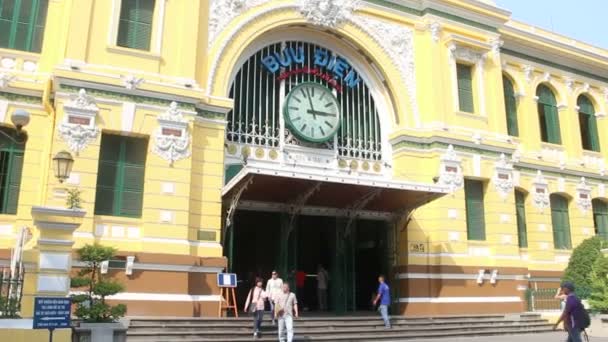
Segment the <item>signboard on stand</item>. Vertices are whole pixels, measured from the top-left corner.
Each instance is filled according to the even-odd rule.
[[[52,342],[54,329],[66,329],[70,328],[71,322],[71,298],[61,297],[35,297],[34,310],[33,329],[49,329],[49,341]]]
[[[218,273],[217,278],[217,283],[220,290],[220,299],[218,317],[222,317],[223,310],[228,310],[232,309],[234,313],[234,316],[238,318],[238,312],[236,300],[235,289],[237,286],[237,278],[236,274],[230,273]]]

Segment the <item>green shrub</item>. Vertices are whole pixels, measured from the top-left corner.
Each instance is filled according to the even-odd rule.
[[[116,250],[111,247],[106,247],[96,244],[94,245],[86,245],[77,251],[81,261],[87,265],[80,270],[78,276],[71,278],[71,287],[79,289],[85,289],[83,293],[72,296],[72,300],[76,305],[75,315],[84,321],[96,323],[103,322],[113,322],[126,314],[126,306],[122,304],[112,306],[105,302],[105,298],[123,291],[123,286],[119,283],[109,279],[101,274],[100,266],[102,262],[110,260],[114,257]]]
[[[601,251],[603,240],[599,237],[593,237],[585,240],[573,250],[572,254],[562,280],[565,281],[570,281],[574,283],[577,295],[582,299],[587,299],[590,294],[593,281],[593,268],[598,258],[602,257]]]
[[[602,313],[608,313],[608,277],[607,279],[608,271],[608,259],[602,255],[596,260],[593,266],[591,293],[589,297],[589,303],[593,311],[596,311]]]

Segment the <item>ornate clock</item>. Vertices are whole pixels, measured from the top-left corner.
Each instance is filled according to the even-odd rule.
[[[288,95],[284,107],[284,116],[286,125],[295,136],[302,140],[315,143],[322,143],[332,139],[339,129],[341,122],[340,107],[338,102],[331,90],[321,84],[313,83],[302,83],[293,88]]]

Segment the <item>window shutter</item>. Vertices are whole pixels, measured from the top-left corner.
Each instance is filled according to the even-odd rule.
[[[36,52],[41,52],[42,41],[48,6],[48,0],[0,0],[0,47],[25,51]]]
[[[512,82],[508,78],[503,75],[503,89],[505,105],[505,110],[507,118],[507,128],[509,136],[519,136],[518,130],[517,111],[517,105]]]
[[[154,8],[155,4],[155,0],[122,0],[117,45],[140,50],[149,50],[151,38]]]
[[[547,131],[548,129],[547,135],[549,143],[557,144],[561,144],[561,140],[560,127],[557,107],[550,105],[545,105],[545,117],[547,121]]]
[[[604,239],[608,239],[608,205],[604,202],[595,198],[592,203],[595,227],[597,235]]]
[[[538,104],[538,108],[541,127],[541,137],[543,141],[555,144],[561,144],[561,137],[559,119],[555,96],[551,90],[546,85],[541,85],[537,88]]]
[[[568,206],[566,199],[558,195],[552,195],[550,200],[551,204],[552,223],[554,239],[554,247],[557,249],[571,249],[571,242],[569,221]]]
[[[8,214],[16,214],[17,212],[19,197],[24,157],[23,152],[13,152],[10,156],[8,179],[8,181],[6,189],[7,193],[6,198],[6,208],[5,212]]]
[[[122,177],[119,191],[121,192],[119,201],[120,205],[118,216],[141,217],[143,201],[144,182],[145,170],[145,162],[147,154],[147,139],[126,137],[122,140],[123,158],[121,162],[122,170]]]
[[[518,240],[520,248],[528,248],[527,237],[527,231],[525,209],[525,194],[520,191],[515,191],[516,208],[516,212],[518,233]]]
[[[465,194],[467,222],[467,228],[468,240],[486,240],[485,231],[485,219],[483,197],[483,183],[479,181],[469,180],[465,180]]]
[[[582,95],[577,99],[577,104],[579,108],[579,121],[581,137],[583,145],[583,149],[585,149],[599,152],[600,150],[598,130],[594,107],[590,100],[586,96]]]
[[[118,174],[118,162],[120,142],[118,136],[109,135],[103,134],[101,141],[100,154],[98,167],[96,193],[95,206],[94,211],[96,215],[113,215],[115,210],[115,189],[117,184]]]
[[[462,64],[457,64],[457,76],[458,90],[459,106],[459,110],[465,112],[474,113],[474,103],[472,83],[472,70],[471,66],[466,65]]]

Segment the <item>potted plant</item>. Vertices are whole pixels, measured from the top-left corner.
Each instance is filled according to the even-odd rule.
[[[77,188],[67,189],[67,193],[66,204],[68,209],[82,209],[81,202],[82,204],[81,196],[81,192],[82,191]]]
[[[106,297],[117,294],[123,290],[122,284],[110,279],[101,273],[102,262],[111,260],[116,253],[116,249],[96,244],[85,246],[78,250],[79,260],[85,264],[75,277],[71,278],[71,287],[76,289],[77,293],[72,296],[72,301],[76,305],[75,314],[82,322],[79,327],[75,328],[76,334],[83,332],[87,335],[90,330],[90,342],[105,342],[124,341],[126,328],[117,321],[126,314],[126,308],[125,304],[111,305],[106,301]],[[120,337],[115,339],[117,332]]]

